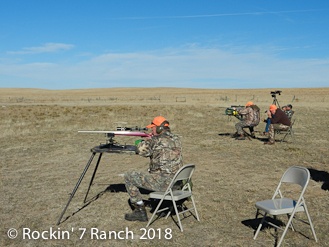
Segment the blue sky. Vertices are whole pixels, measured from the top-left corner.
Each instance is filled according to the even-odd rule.
[[[28,0],[0,0],[0,87],[59,89],[105,88],[118,87],[168,87],[216,89],[257,88],[329,87],[329,0],[314,1],[286,0],[271,1],[263,0],[201,0],[168,0],[164,1],[150,0],[89,0]]]

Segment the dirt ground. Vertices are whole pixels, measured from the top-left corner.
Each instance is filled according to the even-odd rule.
[[[244,105],[250,100],[261,108],[261,118],[266,118],[265,112],[274,99],[269,92],[278,89],[230,90],[212,90],[165,88],[127,88],[76,90],[53,90],[0,88],[0,167],[1,171],[0,234],[0,246],[89,246],[93,244],[103,246],[275,246],[282,233],[269,226],[265,227],[253,241],[253,235],[260,220],[255,219],[256,211],[255,202],[271,198],[280,179],[286,169],[294,165],[309,168],[312,178],[304,196],[319,240],[317,244],[308,225],[295,221],[296,232],[289,230],[281,246],[329,246],[328,204],[329,200],[329,133],[329,88],[285,89],[277,97],[281,106],[290,102],[293,106],[295,123],[293,127],[296,141],[289,136],[281,143],[282,135],[278,135],[276,144],[269,146],[263,144],[266,139],[262,134],[266,125],[261,122],[256,128],[256,139],[238,141],[227,134],[236,132],[234,126],[239,120],[225,115],[225,108],[235,105]],[[56,225],[91,155],[90,148],[106,142],[107,137],[102,134],[77,133],[81,130],[114,130],[118,127],[145,127],[159,114],[168,119],[172,132],[180,136],[183,144],[184,164],[194,163],[196,168],[193,178],[193,192],[200,219],[200,223],[192,216],[181,221],[185,232],[181,232],[172,218],[158,218],[148,229],[145,222],[129,222],[124,220],[124,214],[130,211],[122,174],[129,170],[146,171],[149,160],[130,152],[103,155],[86,203],[83,202],[98,156],[94,158],[77,191],[60,222]],[[134,145],[136,137],[116,136],[115,141],[120,144]],[[288,190],[288,196],[292,196],[298,188]],[[307,219],[303,213],[298,213],[301,219]],[[284,223],[287,217],[277,217]],[[148,201],[148,195],[144,194],[144,199]],[[149,218],[151,208],[147,208]]]

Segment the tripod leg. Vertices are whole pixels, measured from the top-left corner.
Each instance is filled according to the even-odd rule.
[[[278,100],[277,101],[276,96],[273,100],[273,104],[272,102],[273,105],[277,105],[277,106],[280,110],[280,106]]]
[[[90,188],[94,179],[96,172],[102,156],[102,152],[101,154],[100,152],[98,160],[93,173],[88,189],[84,199],[84,204],[86,201],[87,197],[89,193]]]
[[[91,156],[91,157],[87,164],[76,185],[72,193],[71,194],[71,195],[68,202],[67,203],[67,204],[62,213],[56,225],[60,225],[59,224],[66,210],[70,203],[70,202],[74,196],[76,191],[78,188],[82,180],[90,165],[90,164],[92,161],[95,155],[95,151]]]
[[[251,141],[252,141],[248,133],[243,129],[242,129],[246,137]]]

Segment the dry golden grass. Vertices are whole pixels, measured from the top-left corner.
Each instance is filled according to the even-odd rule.
[[[256,128],[258,140],[237,141],[223,134],[233,132],[237,119],[222,115],[226,106],[244,104],[251,99],[261,108],[262,118],[265,111],[272,102],[270,91],[275,89],[233,90],[210,90],[163,88],[116,88],[110,89],[71,90],[0,89],[1,191],[1,231],[0,246],[89,246],[93,244],[102,246],[274,246],[276,238],[274,228],[262,230],[256,241],[252,239],[254,231],[255,201],[270,198],[284,171],[292,165],[300,165],[311,169],[313,176],[305,196],[319,241],[317,245],[308,227],[296,221],[297,233],[289,231],[282,246],[325,246],[329,243],[328,208],[329,173],[328,162],[329,88],[295,89],[284,89],[278,99],[281,105],[293,102],[296,121],[294,127],[296,140],[294,144],[289,136],[286,142],[268,146],[263,145],[261,133],[265,127],[262,123]],[[158,219],[150,227],[162,230],[162,239],[139,240],[146,223],[125,221],[123,215],[130,210],[127,203],[128,195],[123,191],[115,193],[106,189],[111,185],[122,185],[124,181],[119,175],[128,170],[146,170],[148,160],[133,154],[104,154],[89,195],[90,201],[84,206],[83,201],[97,158],[94,160],[64,216],[60,225],[56,225],[73,189],[90,157],[90,148],[104,142],[106,138],[101,134],[78,134],[77,130],[113,130],[118,126],[145,126],[157,115],[163,115],[169,120],[173,132],[181,136],[184,149],[184,164],[195,163],[196,169],[193,179],[194,184],[193,191],[201,220],[200,224],[192,217],[183,220],[184,233],[180,232],[172,219]],[[89,232],[81,241],[79,228],[96,228],[102,231],[124,231],[127,226],[134,234],[134,240],[91,240]],[[29,228],[33,231],[49,231],[51,226],[54,230],[70,231],[70,239],[50,240],[22,240],[22,228]],[[19,234],[16,239],[9,239],[6,232],[11,228],[18,228]],[[130,137],[115,137],[117,142],[133,144],[136,138]],[[164,240],[164,231],[167,227],[172,229],[172,240]]]

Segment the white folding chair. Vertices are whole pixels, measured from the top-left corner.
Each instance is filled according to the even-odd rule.
[[[171,207],[167,207],[159,210],[160,207],[164,200],[168,200],[172,201],[173,207],[175,211],[179,224],[181,232],[183,232],[183,228],[181,223],[180,214],[184,214],[189,211],[194,210],[196,215],[196,220],[200,221],[195,204],[190,184],[190,181],[195,168],[195,164],[190,164],[182,167],[177,172],[174,177],[172,181],[165,192],[153,192],[149,194],[149,198],[159,199],[160,201],[154,211],[152,216],[149,221],[146,227],[150,225],[153,219],[156,214],[169,209],[166,218],[167,219],[171,213]],[[183,211],[179,212],[177,208],[176,202],[186,198],[191,198],[192,203],[194,207],[188,208],[184,207]],[[186,181],[185,185],[180,189],[174,189],[174,185],[175,185],[177,181],[182,181],[184,180]]]
[[[255,240],[264,222],[278,229],[283,230],[283,233],[277,246],[280,246],[289,227],[291,227],[294,232],[294,228],[292,222],[293,218],[310,225],[312,232],[316,242],[318,241],[315,233],[309,213],[307,209],[306,203],[304,199],[304,194],[307,187],[310,179],[310,175],[309,170],[303,167],[293,166],[288,168],[282,177],[280,182],[271,200],[260,201],[256,202],[255,206],[257,209],[256,219],[257,218],[260,210],[265,212],[256,232],[254,236]],[[297,201],[287,198],[283,198],[282,188],[280,189],[282,183],[289,183],[301,185],[302,189]],[[273,215],[274,216],[286,214],[288,215],[288,222],[286,225],[285,230],[271,222],[266,221],[265,218],[267,214]],[[295,213],[304,211],[307,214],[308,222],[303,221],[299,219],[295,216]],[[279,194],[280,198],[276,198]]]

